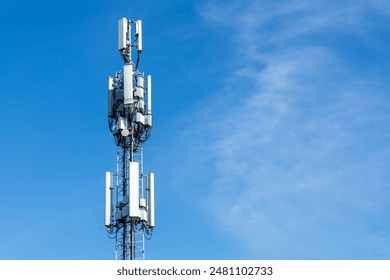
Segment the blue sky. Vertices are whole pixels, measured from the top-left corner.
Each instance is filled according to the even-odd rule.
[[[143,20],[144,48],[140,64],[141,70],[153,76],[154,125],[151,138],[144,147],[145,169],[156,173],[156,226],[152,241],[146,242],[146,259],[390,259],[390,168],[390,81],[390,5],[388,1],[311,1],[303,0],[281,1],[213,1],[209,0],[139,1],[14,1],[2,0],[0,4],[1,68],[2,99],[0,103],[1,131],[0,259],[114,259],[114,243],[107,238],[104,227],[104,171],[115,169],[115,145],[107,127],[106,110],[106,78],[124,65],[117,48],[117,20],[122,17]]]

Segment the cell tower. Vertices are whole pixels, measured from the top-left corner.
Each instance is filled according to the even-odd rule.
[[[116,259],[129,260],[145,259],[144,241],[151,238],[153,228],[155,223],[154,218],[154,173],[144,173],[143,166],[143,144],[150,136],[152,125],[152,108],[151,97],[152,93],[151,76],[147,75],[146,84],[144,74],[139,69],[139,62],[142,51],[142,21],[123,18],[118,21],[118,48],[124,61],[123,69],[115,73],[114,77],[108,76],[108,126],[113,135],[117,149],[116,158],[116,172],[106,172],[105,219],[105,224],[109,237],[115,240]],[[131,59],[134,55],[136,60]],[[135,55],[131,52],[135,50]]]

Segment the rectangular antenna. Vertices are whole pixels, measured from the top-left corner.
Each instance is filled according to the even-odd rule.
[[[118,21],[118,50],[120,51],[127,48],[127,40],[128,26],[128,22],[126,18],[123,18]]]
[[[118,50],[120,51],[127,48],[127,40],[128,26],[128,22],[126,18],[123,18],[118,21]]]
[[[136,87],[135,94],[134,94],[135,96],[143,99],[144,97],[144,77],[142,76],[137,76]]]
[[[134,120],[138,123],[142,123],[141,124],[145,125],[145,117],[142,113],[138,112],[136,114],[136,120]]]
[[[112,173],[110,172],[106,172],[106,176],[105,195],[105,225],[106,227],[110,227],[111,226],[112,206],[112,192],[113,186]]]
[[[133,65],[129,64],[125,64],[127,65],[124,65],[124,77],[123,75],[124,83],[124,103],[125,105],[129,105],[133,103]]]
[[[152,111],[152,86],[151,75],[148,75],[147,78],[147,92],[148,90],[147,97],[147,114],[150,115],[151,115]]]
[[[147,184],[148,212],[148,224],[150,228],[153,228],[155,226],[154,207],[154,173],[149,173],[147,176]]]
[[[142,51],[142,20],[138,20],[137,19],[136,24],[135,36],[138,37],[138,53],[141,53]]]
[[[114,117],[114,112],[113,108],[114,102],[114,90],[115,92],[114,81],[113,79],[110,75],[108,78],[108,117]]]
[[[129,216],[132,217],[140,217],[139,200],[139,163],[137,162],[130,162],[129,165],[129,179],[130,185],[129,192],[130,190],[129,197]]]

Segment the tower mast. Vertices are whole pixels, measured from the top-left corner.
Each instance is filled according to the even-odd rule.
[[[113,135],[117,149],[116,172],[106,172],[105,224],[109,237],[115,240],[116,259],[128,260],[145,259],[144,239],[151,239],[154,224],[154,173],[144,173],[143,166],[143,143],[149,139],[152,127],[151,93],[151,76],[148,74],[146,85],[144,74],[138,69],[142,48],[142,20],[133,21],[123,18],[118,21],[118,49],[124,61],[124,67],[113,76],[108,76],[108,124],[110,131]]]

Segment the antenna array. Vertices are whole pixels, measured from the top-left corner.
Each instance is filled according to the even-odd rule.
[[[114,75],[108,77],[108,124],[110,131],[113,135],[117,149],[116,172],[106,172],[105,219],[105,225],[110,238],[115,239],[116,259],[128,260],[145,259],[144,243],[145,238],[150,240],[154,226],[154,173],[143,173],[143,143],[149,139],[152,127],[152,96],[151,75],[147,76],[145,85],[145,74],[138,69],[142,49],[142,20],[133,21],[123,18],[118,21],[118,49],[124,61],[124,67]],[[132,56],[137,57],[134,61]]]

